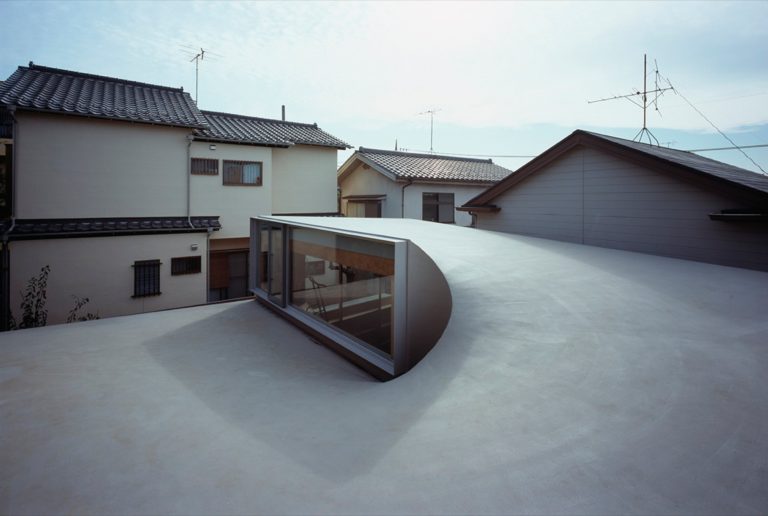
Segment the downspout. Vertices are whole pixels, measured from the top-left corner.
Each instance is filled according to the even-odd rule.
[[[187,178],[186,183],[187,188],[186,197],[186,201],[187,223],[190,228],[194,229],[194,226],[191,220],[191,146],[194,139],[194,134],[189,134],[186,138],[188,142],[187,147],[187,160],[186,174]]]
[[[0,274],[2,274],[2,292],[0,292],[0,331],[5,331],[9,330],[11,313],[10,306],[10,259],[9,236],[15,227],[16,223],[16,179],[17,157],[18,135],[18,121],[15,115],[16,106],[10,105],[7,109],[13,121],[12,135],[13,139],[11,161],[11,176],[10,180],[11,188],[11,224],[7,230],[2,234],[2,249],[0,257]]]
[[[405,188],[412,185],[413,181],[410,179],[408,179],[406,184],[402,186],[401,191],[401,218],[405,218],[404,215],[404,209],[405,201],[404,203]]]

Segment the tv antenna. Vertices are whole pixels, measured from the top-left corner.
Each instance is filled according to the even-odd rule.
[[[655,71],[655,88],[651,90],[647,90],[647,55],[644,53],[644,65],[643,90],[628,94],[588,101],[589,104],[611,100],[620,99],[626,99],[643,109],[643,124],[642,129],[634,136],[633,141],[642,142],[643,136],[647,137],[649,145],[653,145],[654,141],[657,146],[660,146],[659,141],[647,127],[647,109],[649,105],[653,105],[654,109],[660,114],[658,107],[658,99],[662,96],[665,91],[674,90],[671,84],[668,80],[669,87],[660,87],[658,67],[654,59]],[[634,99],[639,96],[642,100],[642,105]],[[653,99],[649,101],[649,95],[653,95]]]
[[[215,62],[217,57],[221,58],[222,56],[213,52],[206,50],[201,47],[198,52],[197,48],[190,45],[181,45],[180,48],[188,56],[190,62],[195,61],[195,102],[198,103],[199,73],[199,63],[207,57],[210,61],[213,56]]]
[[[418,113],[418,115],[423,115],[430,114],[430,153],[433,153],[433,128],[434,114],[442,110],[433,108],[424,112]]]
[[[201,46],[200,52],[195,54],[195,56],[189,62],[195,61],[195,103],[198,104],[198,89],[199,67],[199,62],[203,60],[205,55],[205,51]]]

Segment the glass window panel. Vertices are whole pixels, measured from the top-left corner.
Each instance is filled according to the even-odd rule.
[[[254,164],[245,164],[243,167],[244,183],[251,184],[258,184],[261,170],[260,164],[252,163]]]
[[[394,244],[379,242],[321,231],[294,227],[291,232],[291,261],[292,265],[291,294],[291,304],[358,339],[384,355],[392,357],[392,337],[394,258]]]

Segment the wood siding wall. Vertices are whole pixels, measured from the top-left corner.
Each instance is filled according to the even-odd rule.
[[[712,221],[707,214],[725,209],[752,207],[746,200],[724,195],[674,177],[635,165],[597,150],[582,148],[573,151],[497,198],[495,204],[501,207],[500,213],[478,213],[478,228],[707,262],[768,271],[768,225]]]

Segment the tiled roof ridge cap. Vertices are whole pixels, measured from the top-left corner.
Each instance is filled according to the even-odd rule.
[[[125,79],[82,72],[45,66],[37,65],[30,61],[29,67],[19,66],[19,69],[28,69],[34,71],[40,71],[60,74],[98,80],[114,82],[128,85],[145,87],[168,90],[184,93],[183,87],[173,87],[136,81]]]
[[[262,117],[258,117],[231,113],[202,110],[203,115],[208,115],[229,117],[253,120],[264,122],[273,122],[282,124],[318,128],[317,123],[309,123],[288,121],[277,119],[273,119]]]
[[[492,159],[470,158],[455,156],[449,156],[437,154],[422,153],[418,153],[402,151],[396,151],[379,149],[367,148],[360,146],[357,152],[364,153],[368,152],[371,153],[392,155],[410,157],[419,157],[441,159],[469,162],[482,163],[488,163],[493,164]]]

